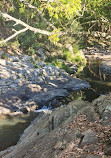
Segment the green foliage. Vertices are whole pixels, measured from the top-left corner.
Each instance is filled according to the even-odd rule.
[[[67,104],[72,101],[77,100],[85,100],[86,99],[85,92],[81,91],[76,91],[78,92],[74,92],[70,93],[70,95],[62,100],[63,105],[64,104]]]
[[[79,12],[77,11],[81,9],[81,1],[79,0],[68,0],[70,1],[64,0],[59,0],[58,3],[55,1],[54,1],[47,6],[48,12],[49,10],[49,15],[52,17],[56,18],[57,20],[60,16],[60,18],[64,18],[65,17],[66,19],[70,19],[75,15],[73,14],[77,14]]]
[[[75,59],[75,55],[70,52],[69,51],[68,49],[64,49],[63,52],[65,59],[67,62],[70,61],[74,63]]]
[[[77,54],[74,59],[77,63],[84,64],[85,64],[85,58],[84,58],[79,54]]]
[[[72,63],[79,66],[77,67],[80,69],[78,69],[80,72],[81,66],[82,66],[86,64],[86,60],[85,59],[81,54],[79,50],[79,46],[76,44],[74,44],[75,48],[74,47],[75,52],[73,53],[70,52],[69,49],[64,48],[62,51],[64,51],[60,54],[55,56],[49,56],[46,60],[47,63],[49,64],[49,63],[55,66],[57,66],[62,69],[63,69],[67,72],[70,73],[71,70],[70,69],[69,65],[67,64],[68,62]]]
[[[109,0],[67,0],[49,1],[29,0],[25,1],[33,5],[37,9],[32,9],[30,8],[19,0],[14,1],[12,0],[3,0],[0,4],[1,11],[7,12],[10,15],[18,19],[20,19],[24,22],[33,27],[41,29],[46,30],[53,33],[48,37],[47,37],[41,34],[35,34],[34,32],[30,31],[29,30],[21,34],[12,40],[14,45],[21,48],[25,52],[26,52],[31,55],[36,53],[36,50],[44,45],[46,45],[50,40],[51,46],[55,46],[59,41],[62,45],[66,45],[64,43],[65,36],[69,37],[70,36],[72,37],[74,42],[74,40],[78,40],[83,44],[82,42],[84,41],[84,48],[88,38],[85,36],[83,39],[82,33],[86,32],[97,31],[102,31],[103,24],[106,31],[107,32],[110,27],[111,19],[111,1]],[[57,57],[54,63],[54,59],[51,63],[55,64],[62,68],[63,67],[66,69],[64,64],[60,62],[57,61],[57,58],[65,60],[66,62],[69,61],[73,63],[83,63],[85,62],[79,51],[79,46],[75,43],[71,41],[67,41],[70,43],[74,43],[73,46],[73,53],[69,52],[69,50],[65,48],[62,55]],[[8,28],[12,28],[14,23],[11,21],[6,23]],[[21,30],[19,29],[24,28],[19,25],[13,28],[17,29],[15,30]],[[54,27],[49,26],[46,22],[46,21],[50,22]],[[68,33],[65,35],[61,35],[61,32],[66,33]],[[38,11],[41,11],[41,15],[38,14]],[[46,20],[45,22],[43,19],[44,17]],[[84,40],[81,42],[80,40]]]
[[[73,52],[75,53],[79,52],[80,48],[80,46],[76,43],[74,43],[73,46]]]
[[[109,30],[108,29],[111,24],[111,12],[108,10],[111,10],[111,1],[109,0],[86,0],[86,10],[83,15],[80,19],[80,22],[85,30],[91,31],[91,29],[95,31],[95,30],[100,31],[104,30],[102,29],[104,25],[105,30]],[[85,0],[82,0],[82,3],[85,3]]]
[[[86,2],[86,6],[89,12],[93,15],[94,14],[98,17],[102,17],[103,16],[109,19],[110,21],[111,19],[111,12],[108,10],[111,10],[111,1],[109,0],[87,0]]]
[[[50,42],[54,43],[55,45],[59,40],[59,36],[60,30],[58,29],[53,31],[53,35],[50,35],[49,38]]]
[[[20,44],[18,40],[17,40],[13,42],[13,46],[17,48],[18,46],[19,48]]]
[[[68,62],[76,63],[80,63],[81,65],[84,64],[85,64],[85,59],[81,54],[78,49],[79,48],[78,44],[77,47],[75,44],[76,48],[75,46],[74,51],[75,51],[72,55],[71,51],[70,53],[68,49],[65,49],[63,52],[64,56],[63,54],[65,60]]]
[[[51,64],[51,65],[61,68],[59,69],[63,69],[67,72],[70,72],[70,67],[66,65],[64,65],[66,64],[62,62],[57,60],[57,58],[55,61],[55,58],[51,58],[49,61],[48,63],[47,61],[47,64]]]
[[[2,59],[3,59],[7,60],[8,58],[8,57],[7,53],[3,52],[1,52],[0,57]]]
[[[20,46],[26,53],[27,51],[29,55],[35,54],[36,53],[36,49],[37,49],[43,46],[42,40],[42,36],[39,34],[35,34],[31,31],[26,31],[26,32],[19,35],[18,40],[20,44]]]

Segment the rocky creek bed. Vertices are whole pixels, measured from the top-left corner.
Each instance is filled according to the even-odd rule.
[[[0,156],[6,158],[40,158],[73,158],[77,157],[82,158],[104,158],[102,157],[111,158],[111,94],[106,94],[108,95],[103,95],[96,99],[91,103],[87,101],[73,101],[67,105],[63,105],[60,107],[53,110],[45,110],[41,113],[39,115],[24,132],[19,141],[16,145],[11,147],[4,151],[2,151]],[[64,71],[50,65],[44,65],[44,63],[38,63],[38,65],[33,64],[29,56],[21,56],[17,57],[15,63],[15,57],[12,57],[7,61],[1,59],[0,69],[6,71],[1,71],[0,82],[1,80],[0,88],[2,89],[0,97],[1,114],[10,114],[14,115],[28,111],[32,111],[50,103],[56,98],[65,97],[69,95],[70,91],[74,91],[91,87],[87,82],[77,78],[73,78]],[[36,71],[39,72],[38,75],[34,75]],[[42,67],[39,65],[42,64]]]
[[[76,91],[81,89],[88,88],[90,87],[89,83],[80,79],[71,77],[69,74],[64,71],[51,65],[43,65],[45,64],[41,62],[34,64],[33,64],[31,56],[23,55],[22,56],[16,57],[10,57],[8,61],[1,59],[0,60],[0,89],[1,93],[0,98],[0,114],[7,114],[11,113],[16,114],[29,111],[32,111],[43,106],[46,106],[48,103],[57,98],[65,97],[69,95],[70,91]]]
[[[37,109],[40,109],[45,106],[51,106],[55,104],[56,102],[57,106],[58,106],[62,105],[57,101],[57,99],[64,98],[70,94],[70,91],[74,91],[90,87],[90,86],[87,81],[83,81],[79,79],[73,78],[64,71],[51,65],[47,65],[43,62],[38,62],[34,63],[33,58],[27,55],[22,55],[18,56],[9,56],[7,60],[1,59],[0,60],[0,114],[1,116],[0,133],[2,137],[0,140],[0,150],[6,149],[8,146],[13,145],[17,142],[20,136],[23,131],[29,124],[32,116],[29,116],[30,112],[37,111]],[[19,129],[17,130],[19,131],[14,130],[12,131],[9,129],[13,129],[15,128]],[[29,120],[27,120],[27,115],[28,115]],[[12,122],[12,125],[8,125],[8,123],[11,124]],[[24,120],[21,119],[24,118]],[[16,122],[16,124],[13,123]]]

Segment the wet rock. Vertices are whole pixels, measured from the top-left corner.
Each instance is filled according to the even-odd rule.
[[[78,70],[77,66],[74,65],[70,67],[70,74],[75,74]]]
[[[9,107],[10,111],[14,112],[18,110],[20,108],[18,106],[14,105],[10,105]]]
[[[21,55],[20,57],[21,61],[25,62],[29,62],[32,61],[32,57],[27,55]]]
[[[10,117],[13,116],[11,117],[21,115],[25,112],[20,111],[15,111],[17,112],[8,113],[10,114],[6,115]]]
[[[16,89],[17,85],[16,84],[12,84],[8,86],[11,87],[9,88]]]
[[[20,111],[20,112],[27,113],[28,113],[28,111],[26,107],[25,108],[21,108]]]
[[[39,62],[37,61],[35,62],[38,67],[44,67],[46,65],[45,62]]]
[[[40,105],[38,106],[46,105],[51,101],[56,98],[65,97],[69,94],[67,90],[63,89],[50,89],[46,92],[48,93],[42,92],[38,94],[36,94],[30,99],[36,102],[36,104]]]
[[[37,52],[38,56],[39,54],[41,58],[43,61],[46,59],[46,56],[42,48],[40,48]]]
[[[34,68],[34,65],[31,57],[27,55],[22,55],[18,57],[11,57],[12,59],[19,58],[19,62],[12,62],[15,60],[10,61],[6,61],[7,66],[6,64],[5,68],[2,64],[0,67],[1,72],[1,76],[2,80],[1,81],[3,84],[3,79],[7,79],[6,83],[4,81],[4,84],[0,85],[1,92],[1,94],[3,90],[3,94],[4,93],[10,89],[10,90],[14,90],[18,88],[18,85],[24,82],[35,84],[46,84],[46,83],[55,79],[58,79],[59,77],[63,77],[68,79],[68,74],[62,70],[51,65],[45,65],[44,67],[40,68]],[[9,86],[7,87],[9,88],[5,88],[5,85]],[[3,62],[5,61],[1,59]],[[13,84],[12,86],[12,82],[13,80]],[[8,83],[10,84],[7,85],[7,83]],[[70,80],[72,80],[71,77]],[[42,65],[42,62],[41,63]]]
[[[51,100],[57,99],[61,97],[65,97],[69,95],[69,90],[73,91],[82,89],[90,87],[90,85],[86,82],[79,79],[74,78],[70,76],[65,72],[54,66],[50,65],[45,65],[44,67],[40,68],[34,68],[33,60],[31,56],[25,55],[21,55],[16,57],[12,56],[8,59],[11,59],[6,62],[5,68],[1,63],[0,68],[0,91],[1,93],[0,98],[0,102],[3,103],[6,108],[10,108],[8,107],[13,106],[18,103],[17,109],[18,108],[22,109],[26,107],[28,111],[33,110],[34,110],[38,107],[34,105],[27,105],[26,101],[34,101],[36,105],[42,106],[46,104],[50,104],[48,103],[53,101]],[[18,97],[19,103],[14,99],[14,98]],[[23,106],[19,106],[21,105],[25,105],[25,107]],[[14,110],[16,109],[12,109],[10,110]],[[18,62],[14,62],[17,61],[18,59]]]
[[[38,108],[38,105],[33,101],[28,101],[23,105],[25,106],[27,111],[33,111]]]

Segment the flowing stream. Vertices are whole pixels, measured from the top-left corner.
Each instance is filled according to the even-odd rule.
[[[101,71],[101,60],[91,60],[91,59],[87,61],[87,63],[82,72],[80,72],[77,76],[80,78],[85,80],[89,82],[91,86],[92,87],[86,90],[83,90],[76,92],[71,93],[66,99],[62,99],[62,103],[64,103],[66,104],[71,101],[76,99],[80,99],[84,100],[91,101],[98,97],[102,94],[106,94],[110,92],[111,90],[111,76],[108,76]],[[31,113],[27,114],[21,115],[14,117],[1,117],[0,120],[0,150],[3,150],[12,145],[15,145],[19,139],[24,130],[31,122],[37,115],[36,113]]]

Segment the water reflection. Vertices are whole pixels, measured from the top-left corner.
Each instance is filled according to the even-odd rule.
[[[86,90],[83,90],[85,96],[83,100],[91,101],[98,97],[102,94],[106,94],[110,92],[111,92],[111,75],[109,75],[102,71],[101,67],[102,65],[103,60],[93,59],[88,59],[87,62],[86,66],[84,67],[83,71],[78,74],[78,77],[85,80],[89,82],[91,86],[91,88]]]
[[[78,77],[82,78],[86,78],[87,80],[87,78],[91,80],[94,79],[96,81],[102,81],[111,82],[111,75],[106,73],[102,71],[101,67],[102,67],[103,60],[101,59],[88,59],[87,62],[86,66],[84,67],[83,71],[78,74]]]
[[[99,97],[100,95],[109,93],[110,91],[111,93],[111,76],[109,75],[104,74],[101,69],[102,61],[103,60],[89,59],[88,58],[86,66],[84,67],[82,71],[77,74],[77,77],[82,78],[80,79],[85,80],[89,82],[91,86],[91,88],[82,90],[75,92],[71,92],[69,96],[65,98],[60,99],[58,100],[60,101],[56,100],[56,105],[52,106],[55,108],[59,106],[59,105],[61,106],[63,104],[67,104],[72,101],[75,100],[83,100],[91,102],[95,99]]]
[[[38,114],[32,113],[27,113],[29,114],[21,115],[14,117],[4,116],[0,118],[0,151],[6,149],[8,147],[16,144],[20,137],[20,136],[26,128],[30,123],[36,116]]]

